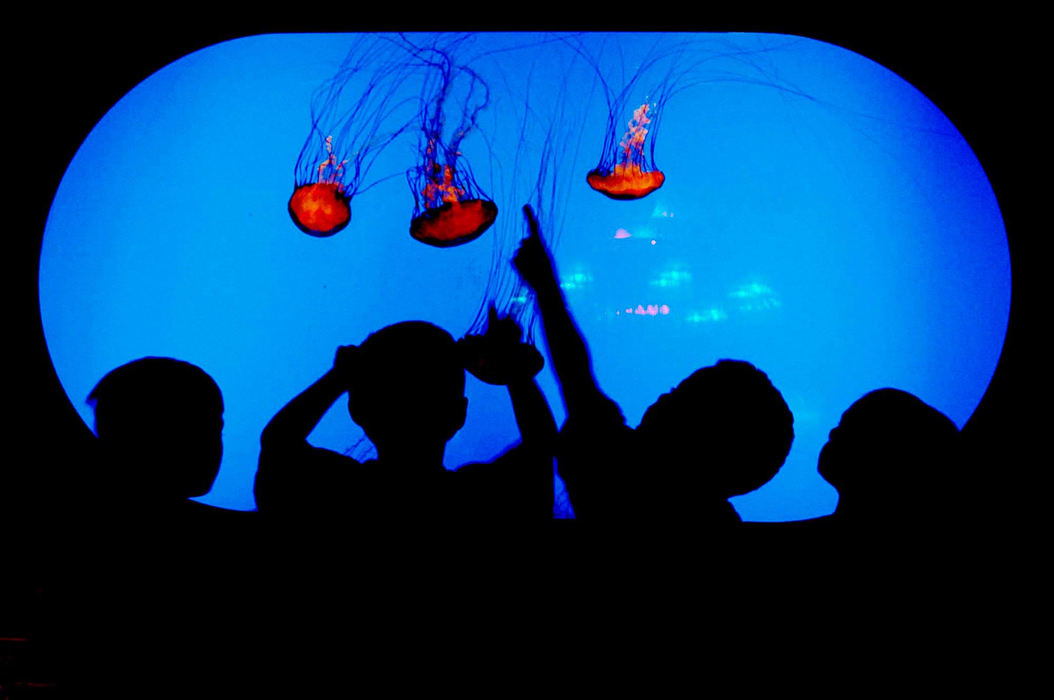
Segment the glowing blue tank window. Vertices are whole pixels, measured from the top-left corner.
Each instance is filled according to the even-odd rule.
[[[963,426],[977,405],[994,371],[1006,330],[1010,295],[1009,254],[999,207],[979,162],[957,129],[927,98],[889,70],[848,50],[800,37],[747,34],[662,35],[623,36],[625,67],[656,42],[686,42],[703,57],[704,80],[672,97],[663,109],[654,158],[666,177],[662,187],[639,201],[613,201],[588,188],[584,175],[596,165],[607,115],[602,101],[560,117],[570,131],[583,124],[581,141],[561,155],[560,167],[572,172],[555,254],[566,296],[589,343],[599,381],[634,426],[652,400],[698,368],[725,357],[750,360],[769,375],[794,412],[796,439],[784,468],[770,484],[733,502],[746,520],[798,519],[832,512],[837,496],[815,473],[817,454],[842,411],[868,390],[890,385],[916,394]],[[89,426],[93,418],[84,398],[109,370],[144,355],[168,355],[200,365],[220,384],[226,405],[223,465],[207,503],[249,510],[261,428],[283,404],[326,370],[338,344],[358,343],[372,330],[403,319],[428,319],[460,336],[477,314],[492,262],[489,236],[451,250],[424,247],[406,233],[413,202],[403,177],[387,179],[352,201],[352,223],[330,239],[311,238],[296,230],[287,213],[293,166],[307,133],[311,93],[334,73],[357,37],[353,35],[258,36],[222,43],[185,56],[143,81],[111,109],[85,140],[62,180],[47,221],[40,268],[41,311],[49,352],[71,403]],[[517,141],[523,94],[496,89],[534,60],[531,108],[561,110],[588,95],[558,92],[570,49],[556,41],[543,52],[517,49],[535,37],[503,32],[471,37],[476,71],[495,89],[479,134],[462,145],[504,216],[519,216],[509,182],[537,174],[509,172]],[[469,378],[469,420],[447,449],[447,465],[493,457],[517,437],[507,394]],[[340,402],[312,435],[314,443],[341,451],[355,447],[362,435]],[[413,153],[396,142],[373,165],[376,176],[405,172]],[[539,377],[559,420],[564,412],[549,368]],[[612,36],[584,35],[585,46],[598,46]],[[590,72],[579,62],[581,87],[593,84]]]

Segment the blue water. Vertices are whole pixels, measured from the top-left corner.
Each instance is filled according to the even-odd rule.
[[[830,513],[838,496],[816,473],[817,454],[840,415],[861,394],[886,385],[911,391],[963,426],[992,378],[1006,332],[1011,286],[1006,230],[986,175],[957,128],[924,95],[887,69],[850,51],[803,37],[750,34],[583,35],[577,38],[615,90],[635,75],[648,51],[685,45],[678,65],[693,67],[663,104],[655,131],[655,164],[666,173],[665,186],[640,201],[611,201],[588,188],[584,176],[600,159],[609,109],[595,72],[567,42],[536,34],[474,34],[457,53],[490,86],[490,103],[461,147],[480,185],[500,206],[496,226],[472,243],[448,250],[424,246],[407,233],[414,202],[403,173],[418,160],[415,134],[395,140],[375,160],[365,180],[381,182],[354,198],[352,224],[333,238],[311,238],[295,228],[286,211],[295,163],[309,131],[311,94],[334,75],[356,40],[356,35],[272,35],[233,40],[195,52],[156,72],[116,103],[89,135],[64,174],[48,218],[41,255],[40,303],[48,350],[70,400],[89,427],[94,421],[85,397],[103,374],[146,354],[176,357],[201,366],[219,383],[225,399],[224,460],[215,486],[202,502],[250,510],[260,431],[274,413],[330,366],[335,349],[394,321],[425,318],[459,336],[469,329],[486,299],[487,281],[512,279],[504,260],[520,232],[519,207],[532,195],[547,127],[558,156],[546,219],[565,293],[592,352],[597,379],[634,426],[649,404],[695,369],[725,357],[749,360],[768,374],[794,412],[796,438],[785,466],[767,486],[733,501],[746,520],[791,520]],[[494,457],[517,438],[507,393],[469,378],[469,419],[447,450],[447,466]],[[311,436],[313,444],[357,454],[369,448],[339,401]],[[538,378],[559,421],[564,411],[549,367]],[[627,102],[632,112],[658,84],[646,70]],[[362,94],[364,79],[355,77],[344,94]]]

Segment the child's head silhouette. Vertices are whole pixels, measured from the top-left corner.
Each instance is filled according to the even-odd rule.
[[[87,398],[95,410],[95,428],[109,473],[101,476],[115,489],[173,498],[185,498],[203,495],[209,491],[218,472],[222,455],[223,401],[220,389],[209,375],[195,365],[171,358],[145,357],[116,368],[99,381]]]
[[[356,349],[347,378],[349,394],[349,412],[353,420],[361,426],[380,452],[390,445],[415,441],[430,445],[444,444],[463,426],[466,415],[465,372],[457,346],[452,335],[429,322],[411,321],[390,325],[372,334]]]
[[[928,511],[940,512],[941,492],[948,493],[959,476],[953,472],[957,465],[957,427],[950,419],[912,394],[896,389],[886,388],[870,392],[858,400],[844,413],[838,426],[832,430],[819,459],[818,472],[839,491],[838,515],[852,517],[908,520],[927,516]]]
[[[765,374],[746,361],[722,360],[715,365],[697,370],[670,392],[661,396],[645,413],[637,430],[645,450],[650,455],[667,492],[689,499],[703,494],[724,499],[754,490],[772,478],[784,463],[793,439],[793,416],[781,395]]]

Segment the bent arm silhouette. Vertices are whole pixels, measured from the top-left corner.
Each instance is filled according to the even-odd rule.
[[[537,514],[551,517],[554,499],[553,462],[557,433],[557,427],[546,399],[533,377],[511,381],[508,388],[517,424],[521,434],[521,449],[524,453],[522,483],[529,493],[531,502],[537,504]]]
[[[261,446],[265,448],[295,447],[307,444],[307,438],[328,410],[347,389],[346,375],[348,371],[348,366],[353,360],[356,346],[341,346],[337,351],[333,367],[314,383],[294,398],[273,417],[261,434]]]
[[[499,318],[493,306],[489,312],[486,334],[493,360],[499,365],[510,369],[505,381],[520,434],[520,445],[505,455],[511,459],[502,459],[502,471],[509,470],[502,478],[512,491],[506,495],[509,505],[517,503],[528,507],[524,514],[531,518],[542,516],[550,518],[552,514],[554,491],[552,462],[558,430],[547,400],[534,378],[538,368],[532,362],[524,362],[522,329],[512,317]]]

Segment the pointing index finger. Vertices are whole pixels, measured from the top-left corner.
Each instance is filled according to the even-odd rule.
[[[529,235],[533,238],[540,238],[539,226],[534,214],[533,210],[529,204],[525,204],[523,208],[524,213],[529,225]]]

